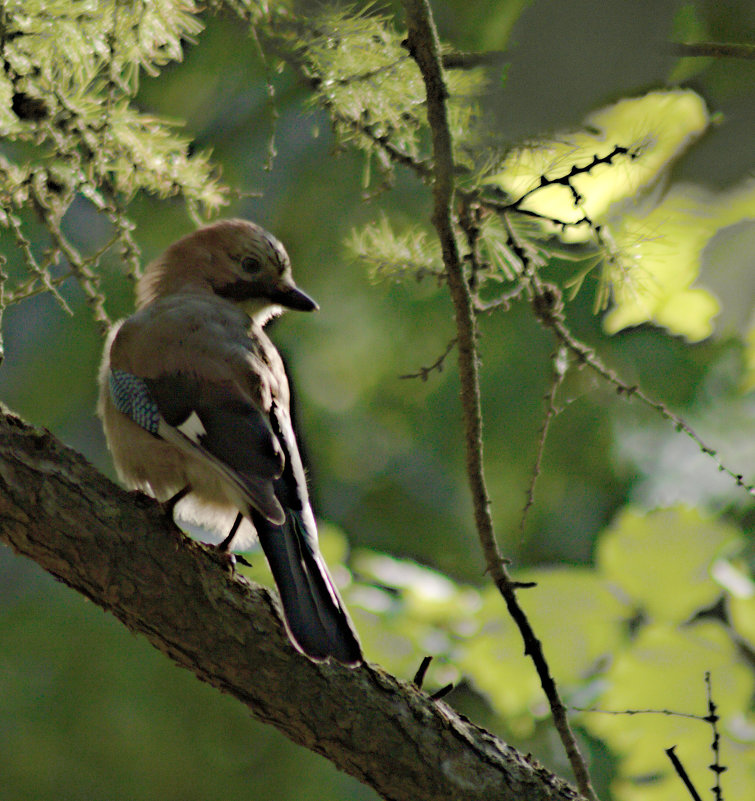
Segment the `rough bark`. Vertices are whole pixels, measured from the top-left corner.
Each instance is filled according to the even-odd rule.
[[[371,786],[385,799],[479,799],[508,801],[574,799],[579,796],[564,782],[425,693],[370,664],[354,671],[331,663],[315,664],[296,652],[288,642],[273,593],[234,574],[226,558],[184,536],[154,501],[143,495],[121,490],[48,432],[31,426],[0,408],[0,540],[100,606],[202,680],[239,699],[258,718],[277,727],[292,740],[325,756],[341,769]]]

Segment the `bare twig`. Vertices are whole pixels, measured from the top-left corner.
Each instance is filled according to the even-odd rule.
[[[624,715],[630,716],[635,715],[657,714],[665,716],[680,717],[706,722],[707,718],[700,715],[672,710],[664,709],[641,709],[611,710],[596,708],[589,708],[570,706],[572,710],[585,713],[592,713],[617,716]]]
[[[496,543],[489,508],[490,503],[485,484],[482,455],[482,424],[476,344],[476,326],[471,298],[465,281],[457,243],[451,220],[451,209],[454,190],[452,146],[445,103],[448,94],[443,78],[439,60],[439,46],[427,0],[405,0],[409,35],[407,47],[419,66],[426,84],[428,118],[432,135],[434,160],[433,175],[434,210],[432,220],[439,237],[450,291],[454,303],[458,336],[461,395],[465,425],[467,470],[472,490],[477,527],[491,572],[496,581],[503,580],[503,558]]]
[[[735,472],[721,461],[716,451],[705,443],[686,421],[662,403],[651,398],[639,386],[626,384],[616,372],[604,365],[593,349],[576,339],[565,323],[560,312],[551,310],[546,298],[556,289],[552,285],[542,281],[533,273],[530,277],[536,298],[542,298],[543,302],[533,304],[539,320],[546,327],[551,329],[562,343],[583,363],[615,387],[618,393],[628,398],[635,397],[645,405],[659,413],[676,427],[677,431],[685,433],[698,447],[702,453],[712,459],[720,471],[732,478],[738,486],[755,497],[755,485],[745,481],[743,475]]]
[[[499,64],[505,62],[509,55],[504,51],[484,51],[482,52],[456,52],[443,54],[441,57],[441,62],[444,69],[469,69],[482,66],[489,66]]]
[[[446,348],[436,361],[429,365],[420,367],[417,373],[404,374],[399,376],[400,379],[410,379],[419,378],[423,381],[427,381],[430,374],[434,371],[442,372],[443,368],[443,363],[457,342],[457,338],[455,336],[448,344]]]
[[[453,691],[454,687],[454,683],[448,683],[437,690],[430,694],[430,699],[434,701],[438,701],[445,697]]]
[[[711,743],[711,748],[714,757],[713,762],[709,767],[714,774],[715,778],[715,782],[712,789],[714,794],[715,801],[723,801],[723,797],[721,785],[721,774],[726,771],[726,767],[721,765],[720,756],[720,735],[717,724],[720,718],[717,712],[717,707],[713,700],[711,680],[711,674],[707,670],[705,674],[705,679],[708,707],[708,715],[703,719],[710,724],[713,732],[713,739]]]
[[[675,753],[676,746],[673,746],[664,750],[668,756],[676,772],[686,787],[693,801],[703,801],[693,784],[683,765]]]
[[[696,43],[672,43],[670,46],[672,54],[683,57],[702,57],[725,58],[755,59],[755,45],[743,43],[694,42]]]
[[[556,401],[556,395],[566,375],[568,368],[568,357],[566,348],[562,345],[554,355],[552,360],[553,366],[550,390],[545,397],[546,403],[546,413],[539,435],[537,452],[532,471],[530,483],[527,490],[525,506],[522,511],[519,528],[520,532],[520,538],[523,538],[528,514],[535,500],[535,487],[540,473],[543,455],[551,421],[557,414]]]
[[[478,533],[490,572],[506,603],[509,612],[519,628],[525,644],[525,651],[533,660],[552,711],[554,722],[563,742],[581,793],[589,799],[596,799],[588,771],[568,722],[565,708],[561,700],[539,641],[518,601],[495,538],[484,474],[481,402],[476,344],[476,324],[472,299],[465,279],[451,217],[454,188],[454,165],[451,136],[447,116],[446,101],[448,94],[442,71],[438,39],[428,0],[404,0],[407,19],[408,47],[422,74],[426,89],[428,120],[431,132],[433,156],[433,191],[434,207],[432,220],[440,241],[451,295],[454,305],[458,337],[461,392],[465,431],[467,471],[472,494]]]
[[[637,158],[639,152],[639,148],[629,148],[616,144],[608,153],[602,156],[594,155],[590,162],[581,166],[572,165],[569,171],[561,175],[552,177],[541,175],[538,184],[523,193],[515,200],[500,207],[500,211],[519,210],[523,202],[529,197],[547,187],[559,185],[564,187],[570,191],[575,207],[580,207],[585,200],[572,183],[574,177],[589,174],[592,170],[601,165],[612,165],[613,161],[621,156],[626,156],[631,160]]]
[[[422,660],[418,669],[412,681],[412,682],[418,689],[422,688],[427,671],[433,658],[432,656],[426,655]]]

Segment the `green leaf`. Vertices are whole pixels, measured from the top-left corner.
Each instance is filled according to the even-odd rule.
[[[755,651],[755,593],[746,597],[730,597],[728,600],[728,607],[731,618],[732,624],[739,635],[747,642],[750,649]]]
[[[644,627],[628,649],[618,655],[605,677],[607,689],[596,704],[597,709],[616,711],[637,710],[669,710],[684,713],[706,714],[705,672],[711,672],[714,698],[721,720],[723,758],[728,769],[725,775],[726,797],[745,798],[751,791],[755,774],[755,730],[744,723],[744,710],[749,708],[752,681],[748,669],[737,657],[737,648],[722,626],[713,621],[682,628],[660,623]],[[664,750],[673,745],[698,789],[709,787],[713,779],[707,768],[711,760],[710,744],[713,732],[705,722],[684,717],[661,714],[613,715],[589,713],[582,716],[583,723],[592,734],[603,739],[619,759],[617,777],[611,788],[616,801],[688,801],[689,796],[671,767]]]
[[[624,623],[632,615],[631,607],[617,595],[605,578],[589,568],[575,567],[563,567],[528,571],[516,575],[518,580],[535,582],[537,586],[520,592],[520,601],[534,630],[545,645],[547,658],[556,681],[561,685],[569,686],[583,681],[601,659],[606,658],[618,648],[623,638]],[[562,647],[566,641],[569,647]]]
[[[696,612],[713,604],[722,592],[710,573],[711,563],[724,549],[740,544],[740,535],[734,527],[705,515],[696,509],[678,507],[645,513],[633,508],[622,512],[598,543],[596,559],[599,571],[626,594],[627,598],[652,620],[679,623],[686,621]]]
[[[370,279],[376,282],[383,280],[402,280],[406,278],[421,279],[429,275],[439,276],[444,271],[437,239],[429,237],[427,232],[417,227],[409,228],[398,234],[388,218],[383,212],[377,221],[369,223],[361,229],[353,229],[345,244],[352,256],[366,263]]]

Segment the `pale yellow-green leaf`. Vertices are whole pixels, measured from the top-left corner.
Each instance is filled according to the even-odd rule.
[[[615,261],[605,265],[605,278],[612,286],[613,306],[604,319],[604,327],[609,334],[627,327],[652,322],[692,341],[704,339],[713,332],[713,322],[720,309],[720,302],[709,289],[697,285],[705,249],[718,231],[747,219],[755,218],[755,182],[748,181],[734,189],[717,195],[689,185],[675,185],[657,206],[648,209],[627,210],[607,225],[617,254]],[[743,265],[740,291],[746,295],[753,294]],[[709,279],[715,284],[715,275]]]
[[[709,336],[713,329],[713,318],[719,309],[718,301],[706,290],[692,287],[699,273],[702,251],[717,227],[705,196],[691,187],[680,186],[671,190],[660,204],[644,215],[627,212],[609,226],[618,254],[618,263],[606,266],[606,275],[613,288],[613,306],[604,319],[604,326],[609,334],[647,321],[662,325],[692,341],[696,341]]]
[[[727,603],[732,624],[736,632],[747,643],[749,648],[755,651],[755,594],[744,597],[731,596],[727,599]]]
[[[481,605],[479,593],[474,588],[457,584],[436,571],[421,566],[410,560],[404,560],[368,551],[359,551],[354,555],[353,564],[360,581],[347,588],[345,598],[359,630],[366,652],[380,654],[380,663],[399,675],[412,676],[424,655],[440,656],[440,663],[433,668],[433,686],[459,680],[458,665],[455,661],[442,663],[456,652],[457,642],[475,634],[479,625],[475,617]]]
[[[632,608],[612,591],[608,581],[590,568],[567,567],[563,568],[532,570],[517,575],[517,579],[536,582],[536,587],[520,592],[520,601],[538,638],[542,640],[551,670],[558,684],[563,687],[584,680],[600,659],[607,657],[620,646],[623,635],[623,626],[632,614]]]
[[[646,213],[628,212],[610,224],[610,231],[618,253],[618,263],[605,267],[607,279],[613,287],[613,306],[604,319],[604,327],[609,334],[627,327],[649,322],[667,326],[673,333],[682,334],[692,341],[703,339],[712,333],[712,319],[719,309],[718,302],[707,290],[691,287],[700,272],[700,260],[703,249],[717,227],[708,208],[707,195],[692,187],[679,186],[673,188],[659,204]]]
[[[614,203],[636,195],[659,177],[660,173],[696,138],[707,128],[709,117],[704,101],[691,90],[653,91],[639,98],[625,99],[589,115],[585,120],[586,129],[559,135],[514,150],[506,159],[500,172],[488,178],[487,183],[496,185],[514,199],[533,191],[522,205],[523,209],[566,222],[576,222],[586,216],[597,224],[603,222]],[[606,158],[618,146],[628,149],[629,154],[616,154],[610,163],[600,163],[587,173],[576,174],[568,181],[580,197],[578,203],[568,186],[549,185],[537,190],[542,178],[552,181],[567,176],[573,168],[585,168],[596,158]],[[583,241],[593,234],[585,227],[563,231],[565,241]]]
[[[711,672],[714,697],[722,719],[719,725],[724,736],[722,748],[726,765],[727,797],[744,798],[751,791],[755,758],[754,742],[741,742],[750,730],[741,723],[748,708],[752,684],[749,672],[738,656],[737,648],[722,626],[713,621],[680,628],[662,623],[643,627],[629,648],[619,654],[605,677],[607,689],[595,704],[596,708],[615,711],[648,709],[673,711],[704,716],[707,712],[705,673]],[[619,758],[619,775],[611,790],[617,801],[644,801],[648,798],[670,801],[688,801],[689,797],[673,772],[664,749],[674,745],[696,785],[702,789],[712,784],[712,774],[706,771],[712,756],[710,750],[712,732],[705,722],[683,717],[657,714],[646,714],[629,716],[590,713],[582,715],[582,722],[592,734],[603,739]],[[635,781],[648,776],[661,776],[657,783],[637,785]]]
[[[458,586],[449,579],[436,571],[421,566],[411,561],[396,559],[386,555],[363,552],[357,554],[356,565],[361,574],[372,577],[381,584],[401,591],[408,612],[416,617],[447,624],[454,617],[462,612],[457,603],[459,591]]]
[[[739,534],[733,527],[691,508],[676,507],[645,513],[635,510],[627,510],[621,513],[599,541],[597,549],[597,565],[603,576],[618,587],[634,605],[655,621],[683,622],[700,609],[712,605],[722,591],[711,575],[711,563],[721,552],[739,542]]]
[[[489,586],[482,591],[482,607],[477,617],[481,625],[479,632],[459,646],[456,662],[461,674],[468,678],[476,690],[486,697],[491,706],[511,730],[521,736],[531,735],[536,719],[545,713],[545,699],[537,675],[529,658],[524,655],[522,639],[515,625],[507,613],[502,598],[495,587]],[[535,714],[536,706],[539,714]]]

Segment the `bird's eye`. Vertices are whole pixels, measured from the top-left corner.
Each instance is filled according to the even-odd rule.
[[[252,256],[245,256],[241,262],[241,266],[244,271],[248,273],[253,274],[261,271],[262,267],[260,260]]]

